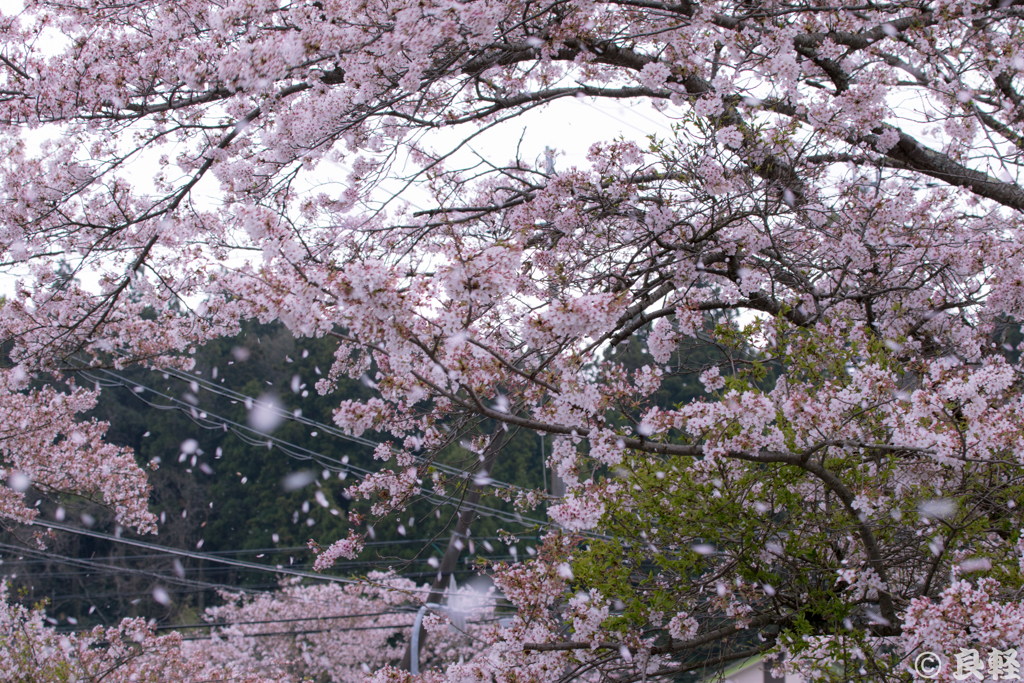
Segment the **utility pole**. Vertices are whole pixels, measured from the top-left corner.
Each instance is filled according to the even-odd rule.
[[[545,438],[543,434],[539,434],[540,442],[540,451],[542,470],[542,475],[543,485],[545,493],[549,493],[546,471]]]
[[[484,484],[472,481],[467,484],[469,490],[464,500],[463,507],[458,513],[456,528],[440,564],[438,574],[424,603],[439,604],[450,581],[451,576],[455,569],[462,550],[468,543],[470,527],[476,516],[475,507],[479,503]],[[490,474],[503,444],[504,431],[499,424],[484,451],[481,468],[476,472]],[[418,650],[422,650],[427,638],[427,631],[420,625],[417,638],[410,637],[399,668],[406,671],[411,671],[413,640],[417,641]]]
[[[542,464],[542,472],[544,472],[544,483],[545,491],[555,498],[559,499],[565,497],[565,485],[564,481],[558,474],[554,467],[551,471],[551,486],[548,490],[546,471],[545,442],[545,437],[540,435],[540,441]]]

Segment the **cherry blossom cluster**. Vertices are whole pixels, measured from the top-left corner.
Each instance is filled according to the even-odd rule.
[[[97,627],[89,631],[74,633],[59,633],[45,621],[45,613],[37,609],[29,609],[11,602],[6,582],[0,585],[0,681],[42,680],[61,681],[103,680],[121,683],[154,680],[171,680],[193,683],[204,681],[241,681],[245,683],[263,683],[278,679],[263,676],[245,662],[239,660],[215,664],[200,653],[189,654],[180,634],[156,635],[149,624],[142,618],[126,619],[115,627]]]
[[[95,406],[97,394],[75,386],[65,393],[48,386],[29,390],[26,372],[16,369],[0,371],[0,419],[4,425],[0,434],[0,478],[8,484],[0,489],[0,521],[29,523],[39,514],[27,497],[32,489],[50,494],[73,494],[86,497],[113,508],[118,523],[143,533],[156,531],[156,518],[147,508],[149,489],[145,472],[137,465],[132,451],[102,442],[108,424],[96,420],[82,421],[77,417]]]
[[[214,629],[211,640],[191,641],[184,646],[189,655],[206,662],[213,667],[225,667],[240,663],[267,679],[279,681],[329,680],[335,683],[353,683],[366,680],[367,674],[399,659],[406,644],[398,636],[406,636],[424,596],[423,587],[388,573],[370,572],[366,583],[347,585],[332,583],[317,585],[286,584],[278,592],[255,595],[225,594],[224,605],[207,609],[205,617],[212,623],[229,623]],[[426,668],[440,669],[445,664],[471,657],[476,648],[475,639],[493,610],[494,599],[464,586],[448,602],[461,604],[467,624],[463,633],[444,626],[420,654]]]

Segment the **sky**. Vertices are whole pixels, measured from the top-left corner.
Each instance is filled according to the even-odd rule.
[[[587,150],[593,143],[621,137],[639,142],[646,148],[646,136],[652,133],[668,135],[670,120],[647,102],[637,103],[617,100],[596,102],[593,98],[564,98],[542,108],[535,109],[485,132],[463,148],[451,160],[449,167],[474,163],[478,154],[498,164],[513,159],[518,146],[523,161],[543,164],[547,148],[555,152],[555,168],[560,171],[573,166],[585,166]],[[335,181],[348,175],[346,170],[328,162],[323,162],[301,181],[310,191],[341,191],[342,186]],[[190,198],[201,209],[215,209],[221,201],[218,183],[211,175],[195,187]],[[130,180],[141,189],[145,189],[157,171],[156,153],[144,155],[127,169]],[[434,132],[426,139],[427,145],[437,150],[445,150],[457,145],[465,134],[474,130],[475,126],[463,126]],[[432,203],[427,193],[413,186],[403,190],[400,198],[417,210],[431,207]],[[62,133],[54,126],[26,132],[30,148],[36,148],[44,140],[58,136]],[[0,294],[10,294],[18,277],[27,276],[27,268],[0,273]],[[19,12],[23,6],[21,0],[0,0],[0,12],[9,15]],[[81,271],[79,280],[87,289],[93,289],[97,275]],[[378,193],[382,200],[392,194],[399,185],[385,182]],[[48,41],[56,52],[61,46],[57,34],[43,40],[44,46]]]

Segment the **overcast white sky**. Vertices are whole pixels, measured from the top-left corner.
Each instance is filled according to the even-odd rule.
[[[646,145],[646,136],[652,133],[668,135],[670,120],[645,102],[609,101],[594,102],[588,98],[565,98],[540,109],[536,109],[485,132],[466,146],[447,164],[449,168],[476,161],[476,152],[498,164],[513,160],[518,145],[522,158],[528,162],[543,161],[546,147],[557,151],[556,168],[562,170],[572,166],[586,166],[586,152],[593,143],[623,137]],[[463,126],[433,133],[424,141],[437,151],[446,150],[458,144],[462,136],[475,130],[475,126]],[[348,173],[331,164],[323,163],[304,181],[311,190],[320,183],[328,183],[318,191],[332,191],[330,181],[343,179]],[[201,208],[214,208],[220,201],[218,183],[211,177],[198,185],[193,192],[193,199]],[[156,174],[155,155],[147,155],[130,167],[130,179],[141,189],[149,185],[147,179]],[[402,197],[417,208],[426,208],[432,204],[427,194],[413,187],[403,192]],[[61,134],[55,127],[30,132],[26,136],[32,145]],[[0,293],[10,293],[18,273],[0,273]],[[0,0],[0,11],[8,15],[20,12],[22,5],[19,0]],[[81,273],[81,281],[88,288],[91,278],[87,273]],[[59,42],[54,39],[54,50],[59,49]]]

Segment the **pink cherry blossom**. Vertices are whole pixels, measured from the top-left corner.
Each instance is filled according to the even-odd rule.
[[[334,423],[345,435],[376,439],[377,469],[349,487],[358,511],[347,539],[324,539],[318,569],[357,553],[369,526],[425,497],[454,501],[491,496],[547,509],[552,528],[533,558],[486,567],[514,614],[480,631],[476,647],[437,654],[426,680],[665,680],[690,670],[693,652],[727,653],[708,666],[726,667],[730,656],[779,655],[777,667],[820,679],[897,680],[917,647],[1005,647],[1018,642],[1024,418],[1019,339],[1024,310],[1022,19],[1012,3],[954,2],[872,4],[585,2],[319,0],[307,3],[116,0],[102,4],[51,0],[0,17],[0,194],[0,264],[9,285],[0,304],[0,333],[13,369],[1,371],[0,514],[8,525],[33,521],[28,491],[85,496],[112,507],[120,524],[151,532],[145,476],[129,451],[102,443],[105,425],[80,419],[96,398],[71,380],[92,367],[190,368],[199,345],[237,334],[244,320],[279,321],[298,337],[328,338],[337,346],[315,389],[335,402]],[[501,436],[547,438],[547,463],[568,494],[562,499],[491,480]],[[580,151],[546,131],[545,150],[523,133],[521,116],[545,107],[591,137]],[[411,681],[388,649],[368,639],[359,656],[379,683]],[[267,658],[280,680],[301,654],[280,660],[226,633],[218,672],[240,651]],[[285,590],[265,603],[240,601],[235,609],[282,613],[305,596]],[[150,634],[142,638],[184,668],[203,664]],[[632,131],[616,139],[594,120],[611,113]],[[371,396],[334,395],[344,377],[363,381]],[[363,676],[351,656],[331,676]],[[502,530],[514,548],[519,519]],[[468,469],[451,474],[454,451]]]

